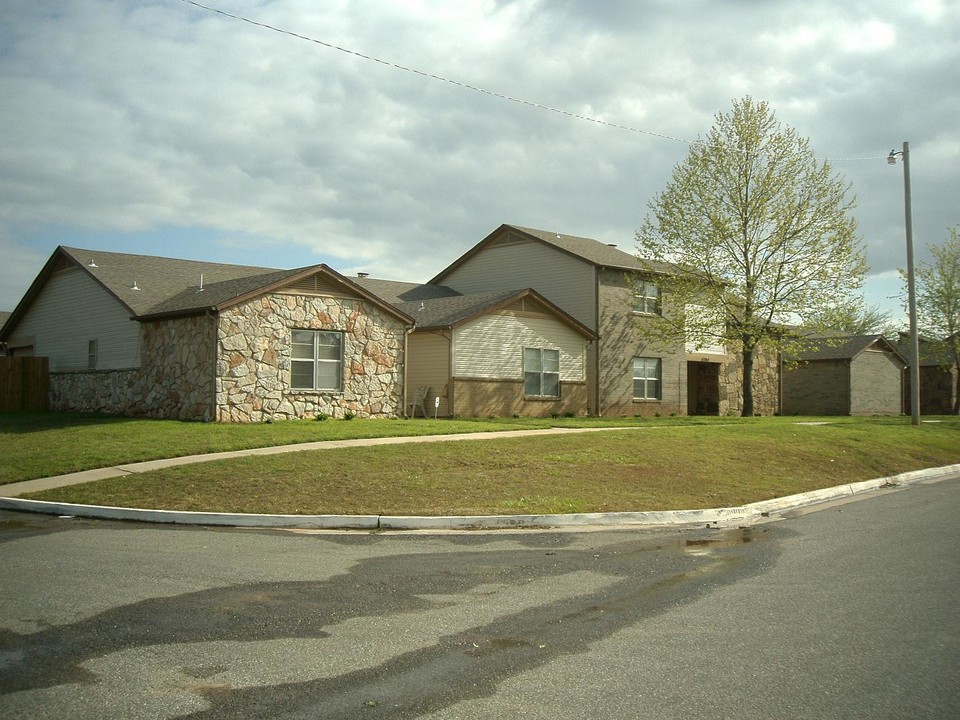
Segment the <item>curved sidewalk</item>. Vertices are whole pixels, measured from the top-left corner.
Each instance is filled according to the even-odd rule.
[[[960,478],[960,464],[909,472],[894,476],[838,486],[736,507],[691,510],[540,515],[426,516],[350,515],[267,515],[159,510],[71,504],[22,499],[16,496],[21,494],[200,462],[305,451],[330,450],[361,446],[479,440],[552,434],[565,434],[627,430],[650,430],[655,428],[632,427],[628,428],[563,428],[426,436],[413,436],[316,442],[196,455],[134,463],[15,483],[0,486],[0,509],[102,519],[181,524],[269,528],[382,530],[543,528],[585,526],[651,526],[708,525],[717,527],[755,522],[793,509],[873,491],[883,487],[907,485],[918,482]]]

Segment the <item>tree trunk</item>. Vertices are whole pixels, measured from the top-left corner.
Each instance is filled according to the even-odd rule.
[[[960,415],[960,360],[958,360],[954,368],[956,375],[956,382],[953,411],[955,415]]]
[[[748,346],[745,342],[742,357],[742,367],[743,403],[741,417],[752,417],[754,413],[753,382],[754,356],[754,351],[755,345]]]

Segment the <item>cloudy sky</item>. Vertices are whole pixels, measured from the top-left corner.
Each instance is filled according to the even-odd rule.
[[[858,202],[856,214],[871,266],[866,301],[899,311],[897,267],[905,267],[902,168],[887,166],[884,155],[910,141],[914,229],[918,261],[960,221],[960,6],[957,0],[565,0],[207,0],[203,4],[253,21],[238,20],[182,0],[46,0],[0,4],[0,310],[12,310],[56,245],[286,268],[324,262],[344,273],[367,271],[378,277],[424,282],[503,222],[592,237],[633,252],[635,231],[689,148],[738,97],[768,101],[783,124],[794,128],[851,183]]]

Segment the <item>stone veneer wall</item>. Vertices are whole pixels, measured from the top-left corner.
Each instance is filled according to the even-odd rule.
[[[359,418],[395,418],[403,412],[403,356],[405,327],[401,321],[360,299],[272,294],[221,313],[216,340],[220,350],[216,376],[216,417],[221,421],[260,422],[269,420],[312,417],[322,414],[339,419],[349,413]],[[293,391],[290,386],[291,329],[339,330],[344,333],[343,391]]]
[[[215,318],[205,315],[146,322],[141,325],[140,368],[50,373],[50,398],[51,410],[96,412],[158,418],[208,421],[214,419]]]
[[[80,371],[72,372],[50,372],[49,406],[51,410],[63,412],[102,412],[111,414],[134,415],[139,391],[139,368],[125,370]]]
[[[756,349],[754,357],[753,382],[754,414],[762,416],[769,416],[781,413],[780,395],[781,372],[779,354],[774,350],[761,346]],[[725,364],[721,370],[719,414],[723,416],[739,415],[743,409],[742,353],[733,352],[731,362]]]

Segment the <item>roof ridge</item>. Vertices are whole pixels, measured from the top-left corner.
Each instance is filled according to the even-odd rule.
[[[212,266],[225,268],[244,269],[265,272],[282,270],[282,268],[231,263],[227,263],[205,260],[199,260],[166,256],[103,250],[98,250],[61,245],[60,248],[78,262],[82,262],[82,254],[121,257],[131,259],[140,259],[146,261],[154,261],[158,260],[178,264],[188,264]],[[309,265],[298,269],[305,269],[315,265]],[[95,262],[94,257],[89,258]]]

